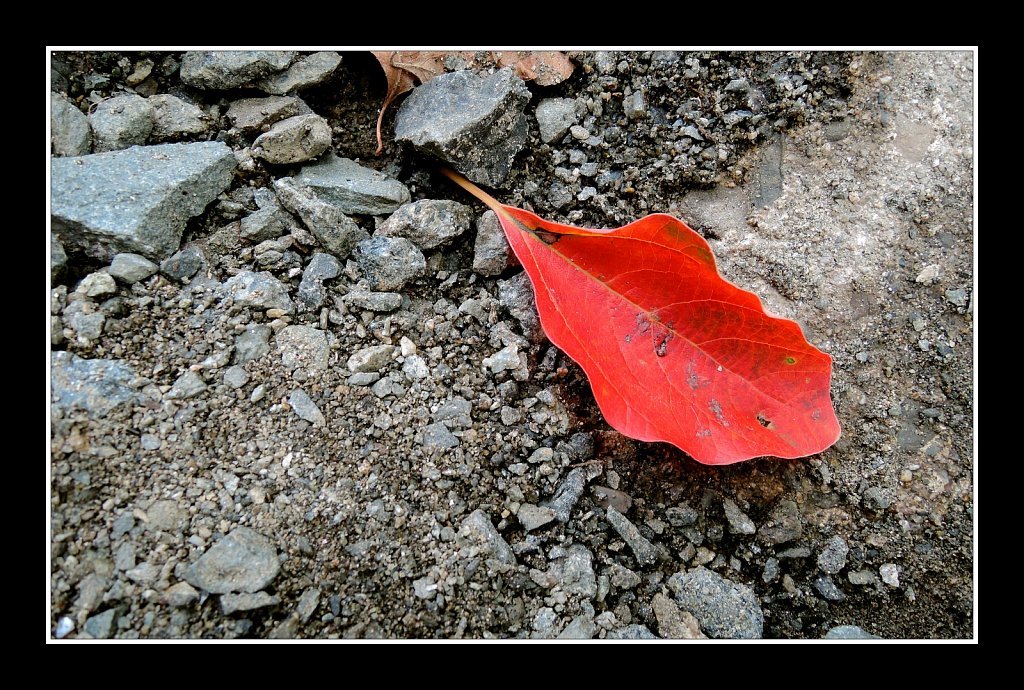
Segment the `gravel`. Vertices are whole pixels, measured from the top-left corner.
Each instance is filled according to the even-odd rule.
[[[170,94],[157,94],[146,99],[152,108],[153,127],[149,137],[151,142],[177,141],[191,137],[203,138],[211,126],[211,118],[199,107]]]
[[[541,141],[548,144],[560,139],[568,132],[569,128],[577,123],[576,100],[567,98],[546,98],[539,102],[535,111]]]
[[[748,587],[725,578],[703,567],[699,567],[687,573],[678,573],[670,577],[667,584],[680,608],[694,616],[705,633],[712,638],[756,639],[762,638],[764,618],[760,603],[752,590]]]
[[[288,293],[288,288],[269,272],[258,272],[244,271],[225,281],[221,290],[222,294],[239,306],[257,309],[278,309],[287,314],[294,313],[295,307]]]
[[[315,86],[326,81],[339,65],[342,59],[338,53],[331,51],[320,51],[307,56],[300,57],[286,69],[282,72],[267,77],[254,84],[258,88],[266,93],[281,95]]]
[[[234,128],[245,134],[249,134],[262,131],[279,121],[295,116],[309,114],[311,111],[308,105],[300,98],[292,96],[270,96],[271,97],[237,99],[231,102],[226,114]]]

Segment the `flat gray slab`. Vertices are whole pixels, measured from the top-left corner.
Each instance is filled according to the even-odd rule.
[[[125,150],[75,157],[53,159],[51,165],[51,211],[52,225],[67,249],[74,249],[107,262],[120,252],[133,252],[154,260],[166,258],[178,249],[186,222],[201,211],[229,186],[237,162],[230,148],[219,142],[196,143],[133,147]]]

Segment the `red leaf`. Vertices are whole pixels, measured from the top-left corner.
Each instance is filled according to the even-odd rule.
[[[766,314],[758,297],[720,277],[709,244],[679,219],[656,213],[617,229],[589,230],[546,221],[527,211],[501,204],[454,172],[443,172],[487,204],[498,216],[510,244],[533,283],[541,323],[548,338],[584,368],[606,421],[621,433],[643,441],[668,441],[704,464],[728,464],[760,456],[802,457],[823,451],[837,440],[841,431],[830,400],[831,357],[806,342],[798,323]]]

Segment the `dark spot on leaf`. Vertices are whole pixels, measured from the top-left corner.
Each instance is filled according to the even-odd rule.
[[[787,356],[785,359],[785,363],[789,365],[795,365],[797,361],[795,357],[791,356]]]
[[[772,422],[761,414],[760,413],[756,416],[758,421],[762,427],[770,429],[772,428]]]

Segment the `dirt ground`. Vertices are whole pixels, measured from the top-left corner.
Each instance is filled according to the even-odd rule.
[[[222,249],[209,239],[228,223],[218,202],[189,224],[184,240],[206,252],[205,286],[156,276],[122,290],[101,337],[85,344],[69,338],[51,347],[89,359],[114,358],[132,367],[148,399],[95,414],[49,406],[50,564],[47,637],[180,638],[549,638],[583,627],[596,639],[636,625],[663,636],[669,627],[656,609],[672,575],[702,566],[753,591],[764,615],[764,638],[820,639],[835,626],[852,625],[881,638],[972,639],[975,635],[974,239],[975,61],[971,51],[867,53],[702,53],[654,52],[569,52],[577,68],[561,85],[531,88],[528,143],[496,197],[557,222],[611,228],[656,211],[677,215],[709,240],[725,278],[760,295],[769,311],[800,323],[809,340],[834,358],[832,393],[843,436],[831,449],[805,460],[762,458],[723,467],[702,466],[674,447],[626,439],[604,423],[581,369],[542,338],[534,340],[499,295],[514,266],[498,277],[473,273],[474,230],[427,254],[427,274],[403,288],[404,303],[392,314],[335,307],[280,323],[262,312],[222,307],[209,287],[257,264],[250,248]],[[374,124],[386,85],[371,55],[346,52],[335,76],[301,95],[332,127],[334,151],[404,181],[415,199],[452,199],[485,210],[435,172],[435,163],[393,143],[394,106],[384,122],[386,150],[375,157]],[[179,596],[190,565],[240,525],[267,537],[281,565],[261,606],[227,613],[218,595]],[[82,107],[127,88],[123,77],[142,59],[153,59],[156,92],[177,94],[220,118],[236,93],[199,92],[182,85],[173,67],[180,53],[54,53],[66,93]],[[257,323],[274,331],[266,353],[247,363],[248,384],[232,388],[217,369],[200,369],[206,390],[186,400],[167,395],[176,380]],[[405,381],[399,361],[383,371],[398,387],[382,396],[350,382],[345,363],[353,351],[405,337],[429,366],[429,376]],[[283,366],[276,337],[289,322],[328,331],[331,367],[308,376]],[[539,100],[577,98],[580,122],[600,142],[572,137],[541,143],[534,114]],[[587,467],[587,485],[565,521],[525,530],[521,509],[550,502],[576,466]],[[467,541],[467,519],[481,510],[515,555],[510,563],[486,558]],[[529,376],[490,372],[482,363],[511,340],[523,343]],[[607,505],[617,506],[659,554],[649,563],[608,523]],[[327,420],[318,427],[298,418],[287,401],[295,386],[302,386]],[[231,188],[256,189],[293,170],[259,163]],[[102,266],[72,255],[66,275],[49,287],[73,292],[78,279]],[[459,445],[438,451],[423,436],[441,418]],[[574,587],[565,571],[578,549],[595,587]],[[438,411],[455,398],[470,402],[470,412],[447,419]],[[331,289],[339,296],[359,282],[351,264]],[[754,523],[753,534],[737,528],[733,505]],[[644,93],[644,112],[625,113],[635,92]],[[299,279],[283,269],[278,276],[293,288]],[[356,218],[372,234],[377,219]],[[579,170],[596,162],[592,178]]]

